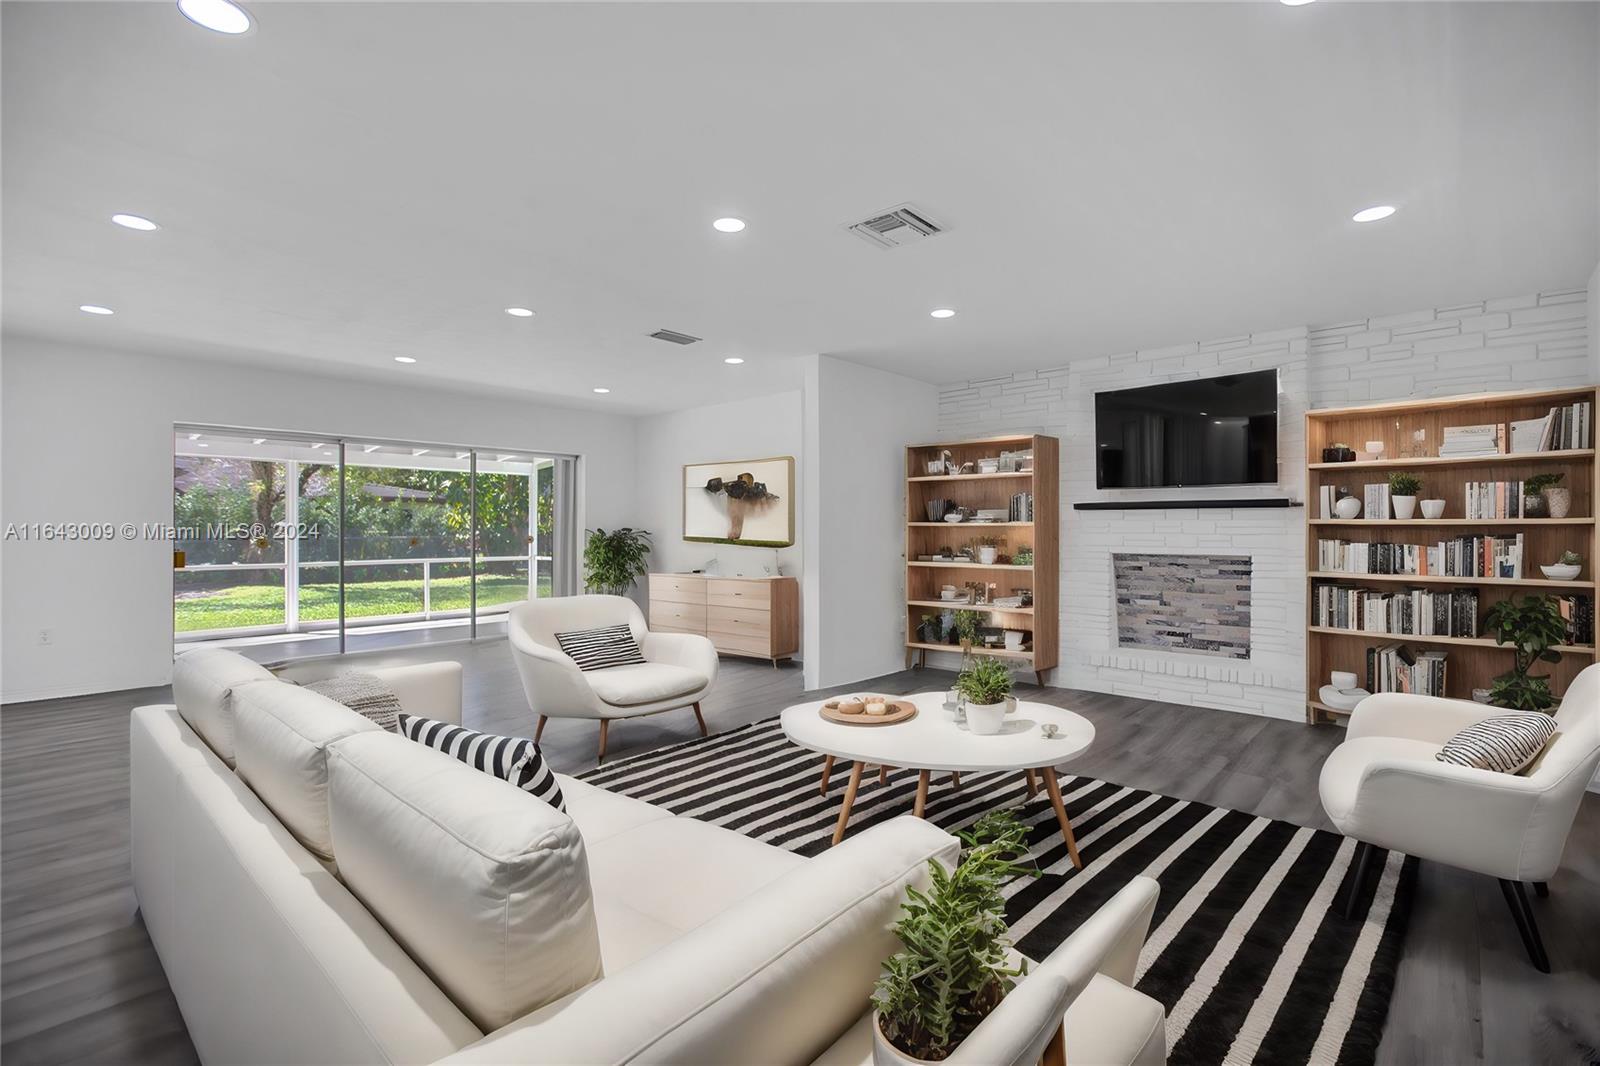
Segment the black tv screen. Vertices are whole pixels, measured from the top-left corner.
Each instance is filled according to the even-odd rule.
[[[1098,487],[1104,489],[1277,483],[1277,423],[1278,371],[1265,370],[1095,394]]]

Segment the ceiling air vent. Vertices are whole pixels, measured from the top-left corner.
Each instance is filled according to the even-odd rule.
[[[944,231],[942,227],[929,219],[921,209],[909,204],[903,204],[888,211],[844,227],[864,240],[879,248],[890,249],[917,242],[937,235]]]
[[[686,334],[674,331],[662,329],[649,334],[650,337],[656,339],[680,345],[687,345],[695,343],[703,339]]]

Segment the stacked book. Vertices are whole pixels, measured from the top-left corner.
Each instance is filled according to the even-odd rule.
[[[1371,520],[1384,520],[1390,517],[1390,490],[1387,482],[1364,485],[1363,508],[1363,518]]]
[[[1013,495],[1010,500],[1007,520],[1013,522],[1028,522],[1033,521],[1033,498],[1030,492],[1022,492]]]
[[[1464,490],[1464,517],[1468,519],[1499,519],[1523,517],[1522,508],[1524,495],[1523,482],[1519,481],[1483,481],[1466,483]]]
[[[1365,574],[1515,578],[1523,577],[1524,544],[1522,532],[1510,536],[1466,535],[1440,541],[1430,545],[1381,542],[1357,542],[1334,539],[1319,539],[1317,545],[1317,568],[1318,572]]]
[[[1595,642],[1595,615],[1593,598],[1586,595],[1564,594],[1555,596],[1558,607],[1567,626],[1567,634],[1566,643],[1574,645],[1593,646]]]
[[[1444,427],[1440,458],[1471,458],[1502,453],[1506,450],[1505,441],[1506,427],[1502,424],[1484,424],[1479,425]]]
[[[1438,590],[1418,589],[1391,591],[1347,587],[1328,584],[1316,584],[1312,590],[1313,626],[1398,635],[1478,637],[1478,594],[1473,590]]]
[[[1366,654],[1366,687],[1369,692],[1399,692],[1438,696],[1445,695],[1447,653],[1440,651],[1415,653],[1400,643],[1368,647]]]

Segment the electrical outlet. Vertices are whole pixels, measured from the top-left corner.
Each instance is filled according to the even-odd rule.
[[[53,634],[51,629],[46,628],[40,630],[38,639],[39,645],[49,645],[53,643]]]

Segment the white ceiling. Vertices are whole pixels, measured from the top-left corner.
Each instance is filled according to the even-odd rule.
[[[937,382],[1196,338],[1395,311],[1584,282],[1598,259],[1600,10],[1595,4],[1396,4],[964,5],[251,3],[259,28],[237,39],[195,28],[169,3],[7,3],[3,4],[4,308],[7,329],[71,340],[460,386],[534,391],[598,408],[646,412],[796,385],[795,357],[821,351]],[[882,253],[838,227],[908,200],[951,228],[923,245]],[[147,214],[165,228],[143,235],[108,224],[112,212]],[[1391,221],[1358,227],[1349,214],[1382,201],[1401,206]],[[643,336],[662,326],[707,338],[682,349]],[[710,220],[732,213],[750,221],[739,236],[713,232]],[[77,313],[80,302],[116,307],[111,319]],[[503,315],[511,304],[536,308],[533,320]],[[947,304],[960,314],[938,322],[927,311]]]

